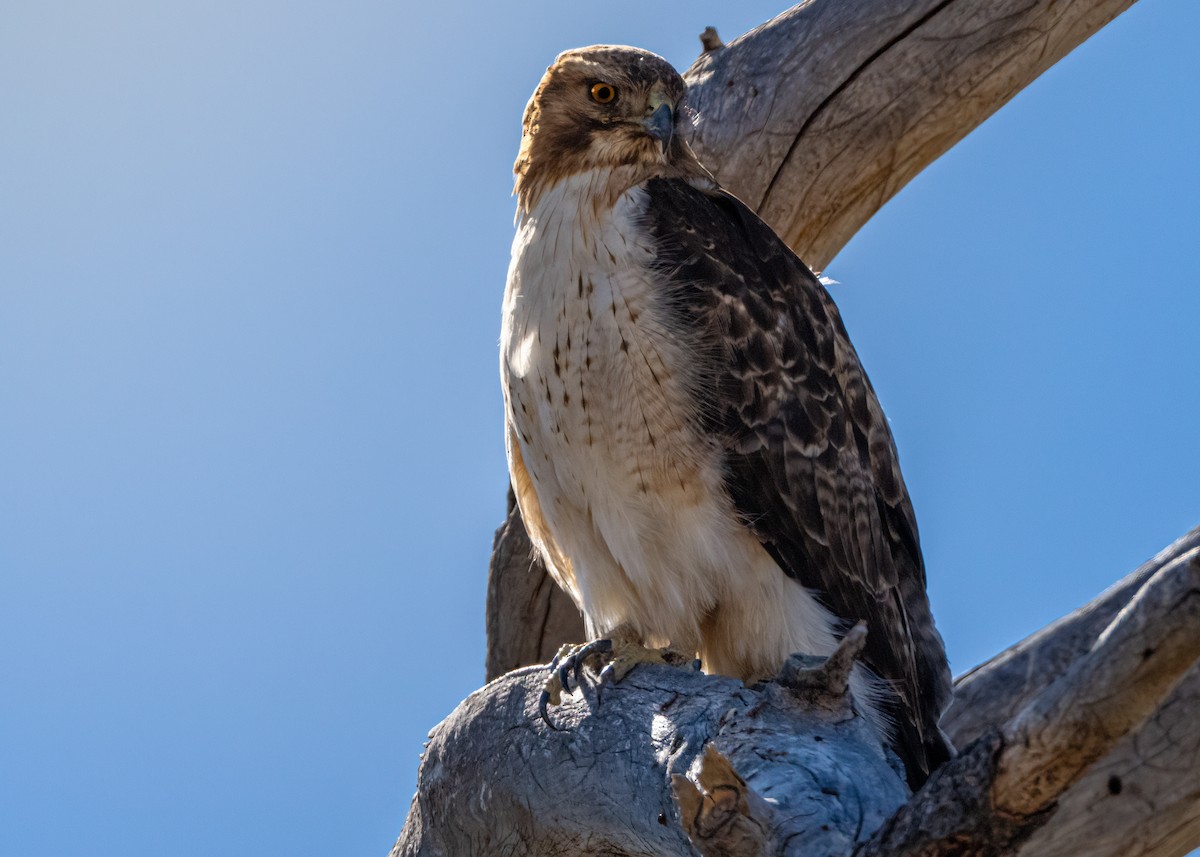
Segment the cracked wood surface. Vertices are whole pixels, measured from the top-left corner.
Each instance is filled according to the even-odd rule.
[[[1123,738],[1109,754],[1097,762],[1060,798],[1054,821],[1034,833],[1019,852],[1022,857],[1074,857],[1086,841],[1088,857],[1181,857],[1200,845],[1200,696],[1200,663],[1195,663],[1140,728]],[[1200,528],[1196,528],[1083,608],[1053,623],[957,679],[955,700],[942,723],[957,745],[964,746],[1010,718],[1062,676],[1091,649],[1096,640],[1152,577],[1164,569],[1194,560],[1200,551]],[[1194,616],[1190,618],[1193,634],[1200,637]]]
[[[1200,730],[1196,716],[1200,681],[1200,533],[1198,528],[1097,599],[966,675],[946,725],[964,749],[910,798],[894,758],[846,701],[846,676],[864,629],[857,627],[829,660],[794,656],[775,683],[748,688],[731,679],[663,666],[640,667],[600,699],[591,681],[553,711],[554,729],[538,717],[537,700],[548,673],[543,666],[514,671],[474,694],[434,730],[422,763],[418,791],[392,857],[453,857],[457,855],[689,855],[825,857],[1120,855],[1124,857],[1182,855],[1200,843]],[[1108,756],[1080,778],[1088,758]]]
[[[898,760],[885,749],[866,722],[847,707],[843,681],[830,704],[813,704],[811,680],[802,699],[776,683],[749,690],[736,680],[677,667],[643,664],[598,699],[593,678],[552,710],[553,730],[538,715],[538,701],[547,673],[541,666],[514,671],[474,693],[432,732],[422,761],[418,791],[391,857],[486,857],[490,855],[632,857],[686,857],[795,852],[797,843],[820,854],[848,855],[857,839],[880,825],[908,796]]]
[[[1200,729],[1194,726],[1196,707],[1187,718],[1188,699],[1195,700],[1200,665],[1200,531],[1196,529],[1092,602],[965,675],[944,725],[962,750],[857,853],[856,857],[958,854],[1040,857],[1181,855],[1200,844],[1194,820],[1200,816],[1200,775],[1195,765]],[[1144,776],[1150,772],[1145,757],[1134,749],[1167,721],[1191,733],[1190,746],[1166,763],[1170,772],[1159,793],[1151,781],[1146,795],[1126,791],[1123,780],[1114,778],[1111,763]],[[1080,777],[1088,762],[1107,753],[1103,762]],[[1142,665],[1159,659],[1146,671]]]

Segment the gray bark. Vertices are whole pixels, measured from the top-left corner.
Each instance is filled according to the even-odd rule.
[[[830,670],[793,670],[791,681],[748,690],[725,679],[663,667],[640,667],[599,703],[591,689],[554,710],[552,731],[534,713],[545,669],[510,670],[548,660],[561,643],[583,639],[583,626],[576,608],[534,559],[517,509],[511,503],[489,568],[487,675],[496,681],[472,696],[435,731],[424,759],[419,789],[394,854],[826,854],[891,855],[990,854],[1172,857],[1200,845],[1200,684],[1196,530],[1093,602],[961,677],[945,726],[963,752],[909,799],[878,741],[828,686]],[[727,45],[706,30],[703,54],[686,75],[696,118],[691,144],[722,183],[752,205],[814,268],[821,269],[868,219],[909,180],[1069,51],[1133,3],[1126,0],[810,0]],[[803,699],[804,676],[823,676],[824,690]]]
[[[421,766],[418,791],[392,857],[452,857],[456,855],[673,855],[879,857],[914,855],[1182,854],[1199,843],[1200,793],[1200,729],[1194,716],[1200,663],[1200,528],[1098,599],[965,676],[947,725],[965,748],[910,797],[898,762],[847,698],[848,675],[865,633],[858,627],[828,661],[794,656],[776,681],[748,689],[735,680],[676,667],[640,666],[618,685],[600,688],[591,676],[543,721],[537,703],[548,674],[540,665],[511,672],[471,696],[433,732]],[[1143,739],[1159,744],[1148,753]],[[1107,756],[1098,771],[1089,764]]]
[[[858,229],[911,179],[1075,47],[1134,3],[1130,0],[810,0],[716,51],[705,52],[687,73],[689,99],[699,118],[692,143],[699,157],[726,187],[752,206],[814,269],[822,270]]]
[[[898,761],[884,750],[865,722],[848,708],[844,679],[828,688],[822,669],[796,669],[791,687],[779,683],[752,690],[733,679],[705,675],[689,668],[643,665],[600,695],[592,682],[551,710],[552,727],[538,716],[538,699],[548,673],[541,666],[513,671],[470,697],[433,733],[423,758],[419,791],[393,857],[450,857],[454,855],[696,855],[692,839],[717,846],[763,847],[768,843],[805,841],[830,854],[847,854],[863,830],[877,827],[908,798]],[[699,853],[760,853],[754,850],[711,851],[701,847]]]
[[[1065,857],[1080,853],[1081,843],[1086,843],[1087,854],[1101,857],[1179,857],[1200,846],[1200,686],[1200,664],[1194,664],[1140,728],[1131,732],[1059,799],[1055,821],[1039,830],[1019,853],[1024,857]],[[957,679],[954,701],[942,724],[958,746],[964,746],[998,724],[1009,720],[1053,682],[1060,680],[1151,578],[1162,569],[1196,560],[1200,539],[1198,527],[1089,604],[1003,652]],[[1168,614],[1162,620],[1200,635],[1194,616]]]

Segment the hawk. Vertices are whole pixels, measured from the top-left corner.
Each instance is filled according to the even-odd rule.
[[[625,46],[595,46],[563,52],[546,72],[526,108],[516,170],[517,225],[504,300],[501,355],[510,474],[524,522],[551,575],[581,607],[590,635],[697,654],[705,670],[751,681],[773,676],[791,653],[828,655],[848,628],[865,619],[868,635],[863,659],[870,672],[855,679],[856,700],[887,730],[915,788],[952,751],[937,724],[952,687],[946,657],[929,609],[916,523],[887,422],[831,299],[813,273],[755,213],[714,181],[679,134],[686,86],[678,73],[658,55]]]

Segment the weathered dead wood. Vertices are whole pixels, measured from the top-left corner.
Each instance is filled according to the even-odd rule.
[[[967,749],[942,769],[855,857],[958,854],[1087,855],[1183,854],[1200,843],[1200,836],[1174,835],[1172,851],[1161,847],[1173,831],[1166,827],[1152,846],[1132,828],[1116,826],[1093,814],[1094,830],[1075,828],[1073,838],[1054,833],[1078,809],[1075,791],[1094,775],[1079,779],[1088,764],[1113,750],[1137,743],[1143,720],[1161,717],[1170,701],[1200,670],[1200,530],[1196,530],[1095,601],[1000,657],[972,671],[964,680],[964,696],[955,700],[955,711],[996,711],[998,720],[948,718],[952,733]],[[1200,772],[1192,766],[1191,816],[1200,815]],[[1035,667],[1040,661],[1049,664],[1045,675]],[[1106,797],[1116,797],[1108,787],[1101,787]],[[1144,803],[1134,813],[1151,809]]]
[[[1095,764],[1059,800],[1054,821],[1035,832],[1020,851],[1021,857],[1073,857],[1085,841],[1089,857],[1180,857],[1200,844],[1200,695],[1200,664],[1194,664],[1149,720],[1118,743],[1111,753]],[[1061,677],[1089,651],[1101,633],[1155,574],[1200,552],[1200,531],[1198,527],[1087,605],[1033,635],[959,678],[954,702],[942,724],[960,748],[1008,720]]]
[[[958,746],[964,746],[998,724],[1007,721],[1051,683],[1059,679],[1078,659],[1089,651],[1101,633],[1149,580],[1163,568],[1200,549],[1200,527],[1197,527],[1082,607],[1040,630],[957,678],[953,703],[943,717],[942,726]]]
[[[1080,853],[1080,843],[1086,843],[1088,857],[1182,857],[1200,846],[1200,705],[1200,663],[1188,673],[1157,712],[1139,730],[1125,737],[1110,754],[1098,762],[1059,800],[1054,822],[1039,829],[1019,852],[1020,857],[1074,857]]]
[[[689,100],[699,116],[692,146],[722,183],[758,211],[814,269],[822,269],[869,218],[916,175],[1051,66],[1128,7],[1131,0],[810,0],[730,43],[726,49],[704,53],[687,73]]]
[[[1137,728],[1160,707],[1171,690],[1200,657],[1200,548],[1186,553],[1153,575],[1099,636],[1093,646],[1069,670],[1019,712],[1003,729],[1005,748],[999,759],[999,773],[993,785],[993,800],[1000,809],[1010,814],[1028,815],[1048,807],[1091,764],[1111,750],[1117,740]]]
[[[433,731],[422,761],[418,791],[392,857],[485,857],[489,855],[640,855],[660,857],[749,857],[760,854],[848,855],[855,842],[880,825],[908,796],[900,764],[864,720],[852,711],[846,691],[849,661],[863,644],[859,632],[831,660],[795,657],[786,671],[790,685],[775,683],[749,689],[736,680],[663,665],[641,665],[618,685],[604,688],[601,702],[591,681],[553,710],[554,729],[538,716],[538,700],[548,672],[542,666],[513,671],[472,695]]]
[[[895,760],[847,703],[845,693],[851,660],[862,644],[861,626],[829,660],[793,657],[776,683],[748,690],[730,679],[666,667],[641,667],[598,702],[592,689],[566,699],[552,731],[536,715],[536,700],[547,675],[543,667],[516,671],[473,695],[435,731],[421,770],[418,794],[393,855],[577,854],[582,855],[812,855],[869,857],[1048,854],[1181,855],[1200,843],[1200,747],[1195,739],[1200,645],[1200,539],[1198,528],[1092,603],[968,674],[948,725],[966,748],[908,801]],[[1150,728],[1178,728],[1181,746],[1121,759],[1127,747],[1138,747]],[[1088,760],[1107,754],[1115,743],[1118,750],[1101,763],[1102,795],[1080,791],[1098,772],[1079,778]],[[1121,794],[1118,825],[1079,806],[1089,798],[1114,810]],[[1167,796],[1150,780],[1141,794],[1130,785],[1151,771],[1167,770]],[[964,715],[963,706],[997,713],[995,721]],[[1103,770],[1114,760],[1128,767],[1127,780]]]

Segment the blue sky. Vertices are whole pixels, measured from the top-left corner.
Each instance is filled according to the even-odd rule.
[[[564,48],[605,41],[649,47],[686,68],[706,24],[730,38],[783,9],[770,2],[613,3],[585,11],[565,4],[407,6],[377,2],[43,2],[6,8],[0,36],[0,729],[0,853],[33,856],[84,848],[94,855],[384,854],[401,828],[425,733],[482,680],[484,575],[493,530],[503,516],[505,479],[497,366],[499,308],[512,229],[511,169],[523,105],[545,66]],[[905,189],[829,266],[836,298],[892,422],[922,530],[935,612],[957,673],[1074,608],[1200,521],[1197,213],[1200,6],[1188,0],[1144,0],[1048,73]]]

